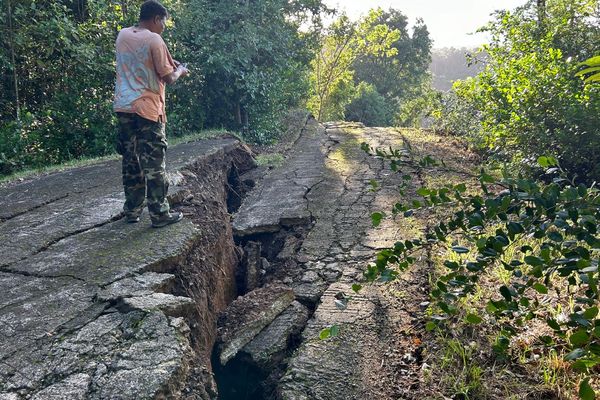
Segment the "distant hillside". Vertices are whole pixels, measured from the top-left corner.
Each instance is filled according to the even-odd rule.
[[[452,48],[441,48],[432,50],[432,60],[429,69],[433,77],[433,87],[438,90],[445,91],[451,89],[453,81],[476,75],[483,67],[483,63],[476,63],[468,67],[466,55],[475,51],[475,49],[469,48]]]

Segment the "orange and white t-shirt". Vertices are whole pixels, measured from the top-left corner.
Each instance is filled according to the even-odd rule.
[[[115,95],[113,107],[115,112],[135,113],[148,120],[166,122],[165,103],[165,83],[163,77],[175,71],[176,66],[161,36],[146,29],[134,26],[122,29],[117,36],[116,45],[116,76]]]

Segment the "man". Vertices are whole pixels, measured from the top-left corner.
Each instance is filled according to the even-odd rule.
[[[141,7],[138,25],[123,29],[119,32],[116,42],[116,80],[114,110],[117,114],[119,130],[117,150],[123,157],[122,163],[123,183],[126,201],[124,207],[126,221],[132,223],[139,222],[146,198],[153,227],[159,228],[180,221],[184,215],[179,212],[171,212],[167,199],[168,184],[165,169],[165,156],[167,145],[165,130],[166,115],[165,110],[165,84],[171,84],[190,72],[184,66],[173,60],[161,36],[165,28],[168,12],[159,2],[150,0],[144,2]]]

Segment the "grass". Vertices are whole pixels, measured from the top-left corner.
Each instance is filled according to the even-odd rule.
[[[28,169],[16,172],[12,174],[4,176],[0,176],[0,185],[32,178],[40,175],[63,171],[74,168],[82,167],[95,164],[106,161],[119,159],[120,155],[115,153],[99,157],[87,157],[73,160],[60,164]],[[169,145],[174,146],[178,144],[219,137],[226,135],[230,135],[241,141],[243,141],[239,134],[223,130],[206,130],[179,137],[169,138]]]
[[[275,168],[279,167],[283,164],[284,160],[284,156],[280,153],[266,153],[260,154],[256,157],[256,161],[259,166],[271,167]]]

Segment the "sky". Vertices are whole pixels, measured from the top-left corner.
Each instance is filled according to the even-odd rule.
[[[412,24],[418,17],[423,18],[434,41],[433,48],[448,47],[476,47],[486,41],[486,36],[480,33],[472,35],[478,28],[490,20],[490,14],[497,9],[512,9],[526,3],[526,0],[323,0],[327,6],[343,10],[354,20],[367,13],[369,9],[379,7],[386,9],[393,8],[401,11],[408,16]]]

